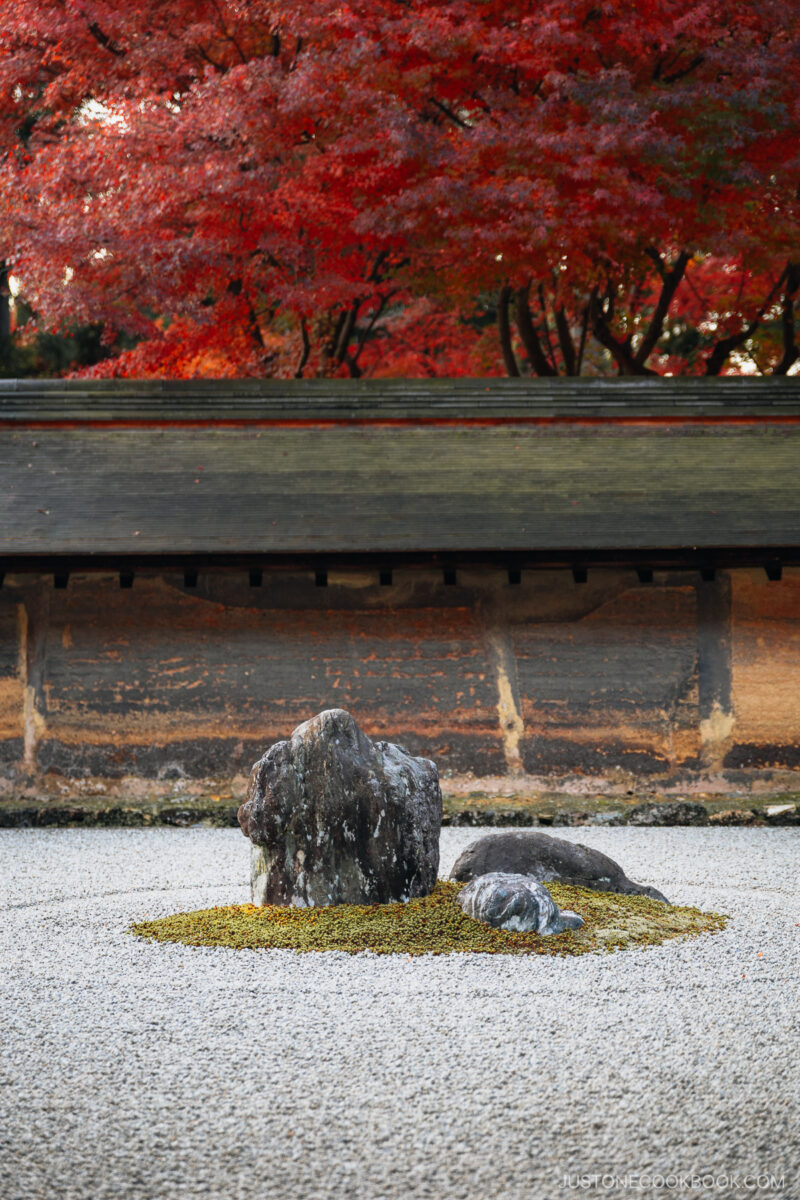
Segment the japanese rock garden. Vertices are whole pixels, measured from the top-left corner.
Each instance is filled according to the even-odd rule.
[[[7,0],[0,40],[0,1200],[800,1200],[798,1005],[800,898],[800,3],[781,0],[501,0]]]
[[[478,839],[459,856],[448,881],[437,881],[442,804],[437,768],[431,760],[412,756],[400,746],[368,738],[347,711],[325,710],[296,728],[288,739],[275,743],[252,768],[247,798],[238,811],[241,830],[251,841],[251,904],[186,913],[134,925],[131,931],[148,939],[211,946],[415,954],[456,952],[575,954],[659,943],[671,937],[723,928],[726,917],[670,905],[658,890],[632,882],[617,863],[594,849],[538,833],[507,833]]]

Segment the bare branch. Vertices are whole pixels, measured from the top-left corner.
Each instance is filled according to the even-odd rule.
[[[546,302],[543,285],[540,283],[537,291],[542,317],[542,325],[547,343],[548,353],[547,357],[553,369],[555,374],[558,374],[554,349],[549,327]]]
[[[113,55],[119,57],[125,57],[126,51],[115,45],[96,22],[91,22],[88,27],[90,32],[97,42]]]
[[[344,362],[347,356],[347,348],[353,333],[361,303],[360,298],[356,298],[348,311],[344,314],[345,318],[340,326],[337,340],[334,349],[334,356],[339,363]]]
[[[509,377],[520,377],[520,371],[512,345],[509,312],[509,306],[511,295],[511,288],[506,283],[499,291],[497,315],[499,336],[506,372]]]
[[[530,281],[526,286],[518,289],[515,294],[516,318],[521,338],[527,354],[535,373],[540,376],[553,376],[557,373],[544,352],[537,332],[532,321],[529,298],[530,286]]]
[[[744,328],[737,333],[722,339],[715,344],[706,362],[706,376],[715,376],[719,374],[731,353],[740,347],[756,332],[765,314],[773,304],[788,278],[791,267],[787,266],[771,289],[755,316]]]
[[[653,262],[662,280],[665,279],[667,274],[663,259],[657,248],[651,245],[646,248],[645,253]]]
[[[666,84],[671,84],[680,81],[689,75],[705,62],[705,56],[699,54],[694,56],[683,68],[677,69],[670,74],[662,75],[662,82]]]
[[[377,283],[381,282],[381,270],[388,257],[388,250],[381,250],[378,254],[372,268],[367,277],[367,282]]]
[[[772,371],[773,375],[786,375],[791,367],[800,357],[800,353],[795,338],[794,306],[797,293],[800,288],[800,264],[791,264],[788,269],[782,304],[782,334],[784,351],[781,359]]]
[[[305,316],[300,316],[300,328],[302,343],[302,349],[300,357],[295,373],[294,377],[299,379],[303,377],[303,373],[305,366],[309,359],[311,346]]]
[[[326,360],[334,356],[340,340],[340,335],[348,316],[347,310],[342,310],[339,314],[331,334],[323,349],[323,358]]]
[[[218,2],[218,0],[211,0],[212,5],[218,15],[221,25],[221,30],[224,37],[233,45],[239,56],[243,64],[247,62],[247,58],[238,41],[234,35],[228,28]]]
[[[356,365],[363,349],[375,326],[385,310],[392,297],[398,293],[399,289],[394,289],[378,297],[379,301],[366,324],[359,332],[358,343],[355,353],[348,356],[348,362]]]
[[[561,353],[564,363],[565,371],[568,376],[575,376],[578,372],[576,368],[576,357],[570,329],[563,307],[559,307],[555,312],[555,320]]]
[[[600,344],[609,350],[617,364],[621,375],[630,376],[652,375],[652,371],[636,360],[627,341],[622,341],[614,337],[609,324],[613,309],[610,305],[607,312],[603,312],[603,304],[595,291],[590,300],[590,319],[594,336]]]
[[[581,333],[576,359],[576,368],[575,373],[578,377],[581,373],[583,358],[587,339],[589,323],[591,299],[590,303],[585,306],[583,313]]]
[[[462,119],[449,108],[434,97],[430,96],[429,100],[442,114],[457,126],[467,130],[471,129],[470,124]]]
[[[634,356],[636,364],[644,365],[655,347],[663,331],[663,325],[676,291],[684,275],[691,256],[688,251],[681,251],[672,269],[663,268],[661,292],[648,328]]]

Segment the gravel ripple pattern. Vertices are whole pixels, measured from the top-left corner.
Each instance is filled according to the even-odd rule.
[[[248,900],[249,845],[235,829],[17,830],[0,832],[0,1197],[7,1200],[541,1200],[572,1196],[765,1196],[772,1200],[800,1200],[798,1007],[800,972],[800,829],[584,828],[558,834],[596,847],[620,861],[630,876],[660,888],[672,901],[730,913],[726,931],[644,950],[584,958],[456,956],[442,958],[217,950],[141,942],[125,932],[133,920]],[[476,833],[450,827],[442,832],[442,876]]]

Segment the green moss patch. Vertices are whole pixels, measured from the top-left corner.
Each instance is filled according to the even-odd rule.
[[[304,952],[334,950],[355,954],[367,950],[377,954],[404,954],[409,955],[462,953],[574,955],[660,944],[673,937],[718,931],[726,925],[728,917],[691,908],[664,905],[644,897],[602,893],[565,885],[547,884],[558,905],[581,914],[585,923],[582,929],[552,936],[495,930],[465,916],[454,899],[464,884],[440,881],[431,895],[405,903],[362,906],[344,905],[313,909],[288,907],[239,905],[182,913],[133,925],[129,932],[149,940],[240,949],[291,949]]]

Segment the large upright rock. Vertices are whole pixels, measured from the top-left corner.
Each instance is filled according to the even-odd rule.
[[[365,904],[403,901],[430,893],[437,880],[442,803],[437,769],[429,759],[415,758],[391,742],[371,742],[346,710],[326,710],[295,729],[289,740],[275,743],[252,769],[247,799],[237,812],[241,829],[253,841],[251,878],[253,903],[311,907],[346,903]]]

